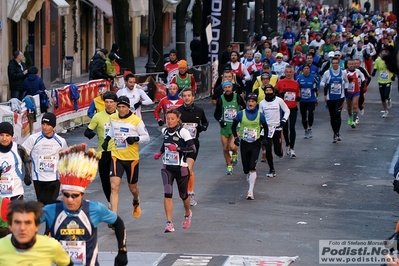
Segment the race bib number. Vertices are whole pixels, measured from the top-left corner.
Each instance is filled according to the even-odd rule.
[[[8,196],[12,195],[13,188],[14,182],[11,180],[5,179],[1,179],[0,182],[0,194],[3,196]]]
[[[67,252],[71,259],[75,266],[76,265],[86,265],[86,242],[84,241],[63,241],[61,240],[60,242],[66,252]]]
[[[183,123],[183,128],[187,129],[189,132],[191,137],[194,138],[196,137],[197,131],[197,125],[199,124],[195,123]]]
[[[380,79],[385,81],[388,80],[389,76],[389,72],[387,71],[381,71],[380,74]]]
[[[302,88],[301,91],[301,97],[304,99],[309,99],[311,96],[311,89],[309,88]]]
[[[333,94],[342,94],[342,86],[341,84],[333,83],[335,84],[331,84],[331,88],[330,93]]]
[[[296,93],[294,92],[286,92],[284,95],[284,100],[287,101],[295,101],[296,95]]]
[[[355,90],[355,86],[354,82],[350,82],[348,88],[348,92],[354,92]]]
[[[269,126],[268,129],[268,136],[266,137],[271,138],[272,138],[274,134],[275,130],[275,126]]]
[[[237,114],[237,110],[235,109],[225,109],[224,114],[224,121],[227,122],[233,122],[233,120],[236,116]]]
[[[165,155],[163,159],[164,164],[169,165],[179,165],[180,163],[179,152],[175,151],[171,151],[165,147]]]
[[[114,140],[116,148],[117,149],[126,149],[128,146],[126,141],[126,137],[124,133],[115,133],[115,137]]]
[[[56,157],[54,156],[39,156],[39,171],[43,172],[52,173],[56,171]]]
[[[243,133],[244,133],[243,140],[247,141],[248,142],[253,142],[257,140],[258,139],[257,134],[257,130],[255,129],[248,128],[244,128]]]

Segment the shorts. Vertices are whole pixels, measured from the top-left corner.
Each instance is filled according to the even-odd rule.
[[[347,93],[349,94],[345,97],[349,100],[352,100],[354,97],[359,96],[360,96],[360,91],[359,92],[351,93]]]
[[[122,160],[115,158],[117,157],[112,157],[112,161],[110,171],[110,177],[115,176],[122,178],[124,172],[126,172],[127,180],[129,184],[135,184],[138,182],[139,168],[139,160]]]
[[[192,152],[187,154],[187,158],[190,158],[194,160],[195,161],[197,157],[199,151],[200,145],[199,140],[196,138],[194,138],[193,141],[196,148],[196,152],[194,153]]]

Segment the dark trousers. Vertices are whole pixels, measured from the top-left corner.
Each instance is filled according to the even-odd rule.
[[[57,202],[58,202],[57,199],[59,195],[60,187],[60,182],[59,180],[49,181],[42,181],[34,180],[33,183],[35,190],[37,200],[45,205],[50,204]]]
[[[302,124],[305,130],[309,127],[311,128],[313,124],[314,120],[315,102],[300,102],[300,111],[302,119]]]
[[[103,151],[101,157],[101,158],[98,163],[99,167],[99,173],[101,181],[104,194],[108,202],[110,202],[111,187],[110,180],[110,168],[112,159],[110,151]]]
[[[286,145],[286,147],[290,146],[291,149],[294,149],[295,142],[296,136],[296,132],[295,127],[297,118],[298,108],[296,107],[292,108],[290,108],[290,113],[289,118],[287,122],[283,128],[283,132],[284,138]]]
[[[345,98],[340,98],[342,99],[334,100],[328,100],[327,103],[330,115],[330,120],[331,126],[333,130],[334,134],[339,134],[340,129],[341,125],[341,112],[344,105]]]
[[[20,91],[14,90],[12,91],[11,92],[11,98],[16,98],[22,101],[22,100],[24,96],[24,91]]]

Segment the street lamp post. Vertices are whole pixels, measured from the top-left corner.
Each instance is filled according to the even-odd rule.
[[[149,6],[148,11],[149,9],[148,16],[148,60],[145,67],[147,71],[147,73],[151,73],[155,72],[156,66],[153,60],[153,33],[154,29],[153,20],[154,13],[153,6],[153,0],[149,0],[148,3]]]

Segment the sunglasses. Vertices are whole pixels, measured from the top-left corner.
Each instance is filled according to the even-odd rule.
[[[282,59],[282,57],[276,57],[276,59]]]
[[[79,197],[80,196],[82,195],[80,194],[72,194],[65,192],[63,192],[63,196],[67,198],[70,198],[75,199]]]

